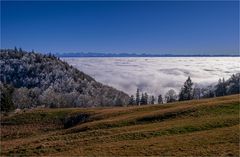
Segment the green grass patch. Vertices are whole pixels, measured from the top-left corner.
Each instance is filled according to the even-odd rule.
[[[42,124],[49,123],[65,125],[65,123],[70,125],[71,118],[73,118],[72,121],[74,121],[74,125],[76,123],[78,115],[89,115],[88,118],[90,115],[90,113],[86,112],[87,113],[80,111],[76,111],[72,109],[56,109],[52,110],[42,110],[29,112],[17,114],[13,116],[9,117],[4,117],[1,123],[4,125],[13,125],[32,124],[37,124],[35,123]]]
[[[215,116],[224,115],[229,115],[238,114],[239,112],[240,105],[239,102],[235,102],[235,103],[225,105],[209,106],[200,107],[194,108],[195,107],[189,109],[180,111],[172,112],[166,112],[162,114],[155,114],[142,117],[138,118],[137,121],[138,125],[140,123],[154,122],[157,121],[161,121],[178,117],[188,116],[197,117],[207,115],[213,115],[211,116],[217,115]]]
[[[227,119],[220,119],[199,125],[188,125],[172,127],[172,128],[155,131],[141,132],[127,133],[119,134],[115,136],[111,137],[117,141],[126,140],[139,140],[149,138],[166,135],[173,135],[189,133],[198,131],[211,130],[211,129],[227,127],[233,126],[239,124],[239,119],[237,118],[231,118]]]
[[[109,122],[100,122],[93,126],[87,127],[89,126],[85,127],[73,128],[74,129],[67,131],[70,133],[83,132],[83,131],[99,129],[108,129],[120,127],[135,125],[152,123],[159,122],[167,120],[175,119],[176,118],[193,117],[212,116],[236,115],[240,112],[239,111],[240,104],[236,101],[235,103],[215,106],[194,107],[184,110],[180,110],[172,112],[167,112],[160,114],[152,114],[145,116],[143,116],[139,115],[138,118],[119,121]]]

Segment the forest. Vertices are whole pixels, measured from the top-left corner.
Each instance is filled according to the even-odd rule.
[[[51,54],[42,54],[33,52],[28,52],[16,48],[14,49],[2,49],[0,55],[0,65],[1,69],[0,78],[1,100],[1,110],[5,111],[9,109],[16,108],[22,109],[24,108],[47,107],[53,108],[60,107],[85,107],[108,106],[116,106],[127,105],[129,98],[129,96],[123,92],[111,87],[102,84],[96,81],[95,79],[71,66],[67,63],[63,61]],[[4,107],[6,106],[13,106],[11,107]]]

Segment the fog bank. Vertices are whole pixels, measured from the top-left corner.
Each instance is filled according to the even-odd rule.
[[[231,74],[235,73],[240,72],[240,57],[171,57],[147,57],[145,58],[60,58],[63,60],[96,79],[98,81],[107,85],[112,86],[129,94],[135,94],[137,88],[144,92],[147,92],[152,95],[165,94],[170,88],[175,89],[177,92],[189,75],[194,83],[198,83],[200,85],[205,85],[210,84],[217,81],[221,77],[229,78]]]

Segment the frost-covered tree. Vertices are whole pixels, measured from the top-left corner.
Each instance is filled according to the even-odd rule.
[[[140,105],[145,105],[145,97],[143,93],[142,93],[140,101]]]
[[[211,98],[215,96],[214,91],[215,93],[214,88],[212,85],[210,85],[206,87],[201,89],[201,97],[204,98]]]
[[[154,104],[155,102],[155,98],[152,94],[150,104]]]
[[[193,99],[200,99],[201,97],[201,88],[200,88],[196,86],[193,88]]]
[[[148,104],[149,99],[148,101],[148,95],[145,91],[144,98],[144,104]]]
[[[17,47],[15,45],[14,50],[14,52],[17,53],[18,51]]]
[[[71,66],[66,63],[53,55],[45,55],[39,54],[32,52],[26,52],[20,49],[17,51],[9,49],[1,49],[0,58],[0,66],[1,70],[0,75],[0,82],[7,84],[11,84],[14,88],[18,88],[24,91],[23,93],[18,92],[18,89],[15,93],[15,97],[14,103],[23,104],[23,99],[25,104],[29,104],[25,98],[28,97],[30,102],[33,104],[27,106],[31,107],[39,105],[42,103],[46,104],[46,106],[57,107],[72,107],[77,106],[82,107],[99,106],[97,105],[110,106],[123,106],[128,104],[129,96],[123,92],[117,90],[111,87],[100,84],[102,83],[97,82],[91,77]],[[79,100],[78,98],[80,95],[84,95],[84,102]],[[26,106],[26,105],[17,105],[20,107]],[[40,92],[34,91],[36,88]],[[48,94],[53,96],[52,98],[48,96]],[[26,88],[26,90],[21,89],[19,88]],[[21,100],[21,96],[23,96]]]
[[[29,89],[25,87],[23,87],[15,89],[14,93],[13,94],[13,101],[15,105],[18,108],[24,109],[25,108],[29,108],[33,107],[33,101],[31,97],[30,96],[30,91]]]
[[[23,52],[22,48],[19,48],[19,52],[22,53]]]
[[[175,91],[176,90],[170,89],[165,95],[165,101],[168,103],[177,101],[178,96],[177,95]]]
[[[158,97],[158,104],[163,104],[163,99],[161,93]]]
[[[133,95],[130,96],[132,97],[130,97],[128,105],[135,105],[135,100]]]

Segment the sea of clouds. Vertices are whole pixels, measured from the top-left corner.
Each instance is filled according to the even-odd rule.
[[[107,85],[112,86],[129,94],[130,95],[136,93],[136,89],[139,88],[142,92],[146,92],[152,95],[165,94],[169,89],[173,89],[178,92],[186,79],[189,75],[191,77],[193,82],[198,84],[198,86],[205,86],[217,82],[219,78],[225,77],[225,79],[229,78],[232,74],[240,72],[240,57],[153,57],[135,58],[133,57],[127,58],[72,58],[60,58],[67,62],[71,65],[91,76],[100,82]]]

